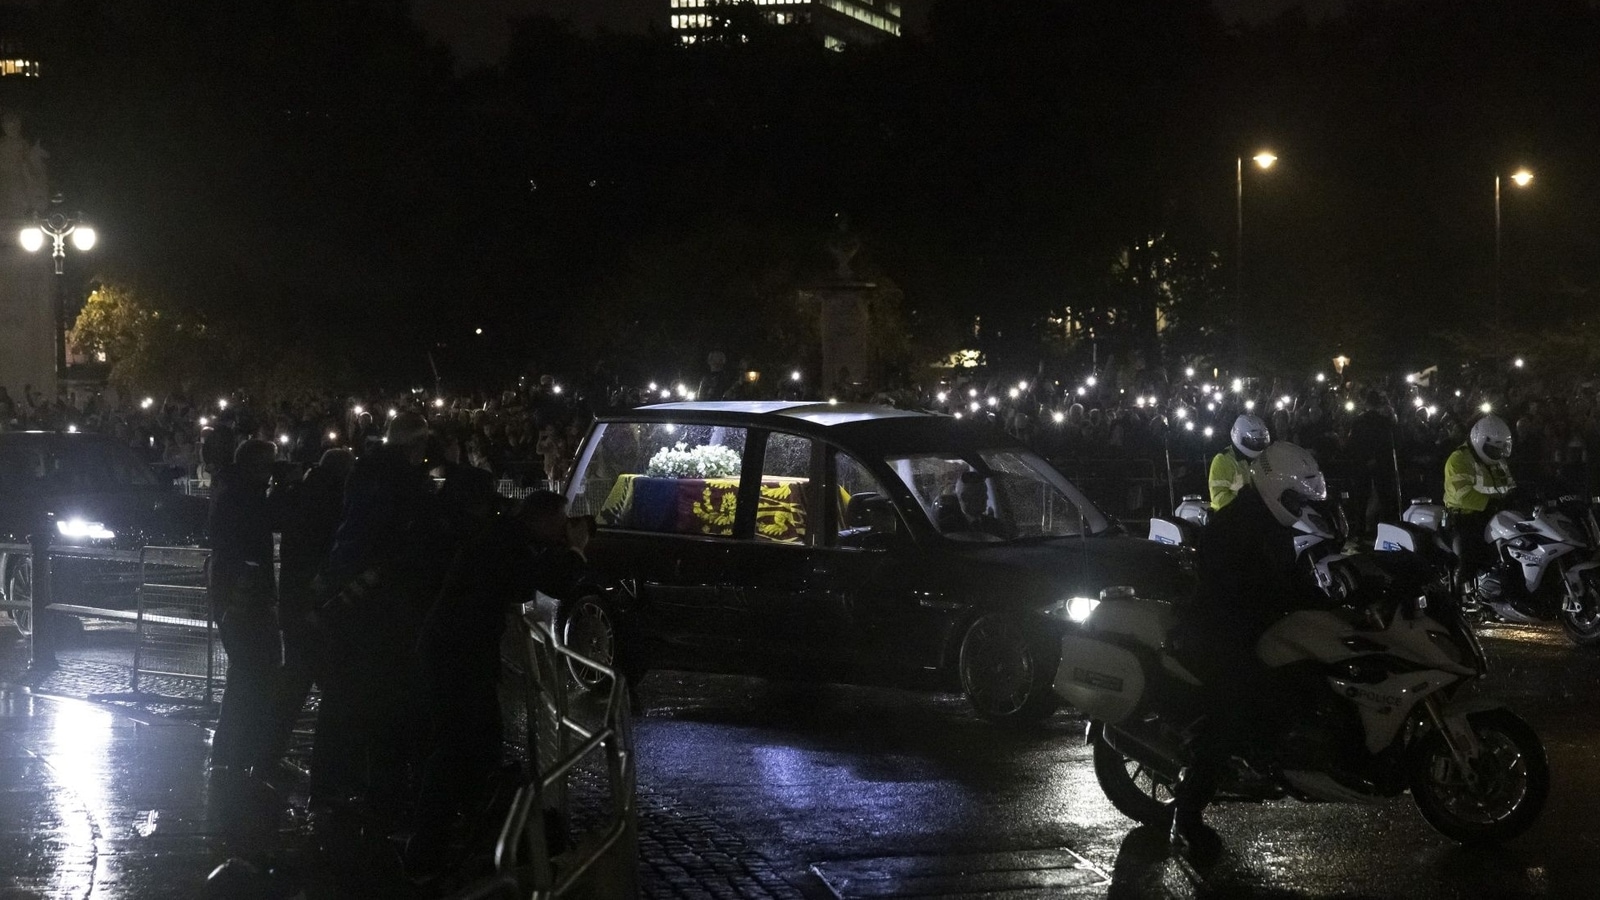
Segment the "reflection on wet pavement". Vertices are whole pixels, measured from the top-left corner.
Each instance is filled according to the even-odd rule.
[[[207,825],[204,769],[208,742],[204,731],[192,725],[141,721],[84,703],[50,699],[7,688],[0,693],[0,861],[0,896],[105,897],[152,893],[150,888],[162,883],[172,896],[198,892],[212,850]]]

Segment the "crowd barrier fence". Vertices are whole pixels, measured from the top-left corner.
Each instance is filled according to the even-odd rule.
[[[483,900],[514,897],[542,900],[573,896],[638,897],[636,775],[627,686],[615,670],[563,646],[536,612],[520,618],[520,658],[508,668],[521,676],[520,701],[526,716],[525,749],[528,759],[525,781],[518,787],[495,844],[495,874],[455,894],[456,900]],[[596,762],[604,764],[605,812],[596,822],[580,823],[574,819],[572,781]],[[603,698],[567,692],[568,676],[573,668],[601,674],[607,687]],[[599,709],[581,717],[574,699],[600,699]]]

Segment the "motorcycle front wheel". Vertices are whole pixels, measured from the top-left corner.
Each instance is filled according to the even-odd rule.
[[[1091,728],[1094,768],[1097,780],[1107,798],[1118,811],[1129,818],[1146,825],[1165,825],[1170,818],[1173,779],[1120,752],[1107,741],[1102,723],[1095,723]]]
[[[1440,731],[1429,732],[1413,750],[1409,774],[1412,796],[1425,820],[1442,834],[1464,844],[1490,844],[1508,840],[1524,832],[1541,813],[1549,791],[1549,770],[1542,742],[1526,723],[1508,710],[1498,709],[1468,714],[1468,721],[1480,744],[1480,752],[1467,772],[1455,761]]]
[[[1565,634],[1576,645],[1586,647],[1600,646],[1600,577],[1590,571],[1586,571],[1582,577],[1583,590],[1580,599],[1580,608],[1577,612],[1561,611],[1560,618]]]

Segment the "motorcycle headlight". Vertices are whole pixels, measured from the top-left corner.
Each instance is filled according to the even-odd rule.
[[[57,532],[63,537],[70,539],[109,540],[115,537],[113,532],[105,528],[102,523],[90,522],[77,518],[56,521]]]

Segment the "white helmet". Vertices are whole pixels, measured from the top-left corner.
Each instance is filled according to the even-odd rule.
[[[1241,454],[1250,459],[1256,459],[1271,444],[1271,436],[1267,425],[1260,417],[1248,413],[1238,416],[1233,425],[1230,434],[1233,445]]]
[[[1500,417],[1493,415],[1485,415],[1472,426],[1469,436],[1469,442],[1472,449],[1479,458],[1490,461],[1499,461],[1507,458],[1512,454],[1513,436],[1509,427]]]
[[[1325,500],[1327,495],[1325,480],[1313,455],[1303,447],[1287,442],[1277,442],[1266,448],[1253,464],[1253,483],[1268,508],[1282,525],[1291,526],[1300,518],[1306,502]]]

